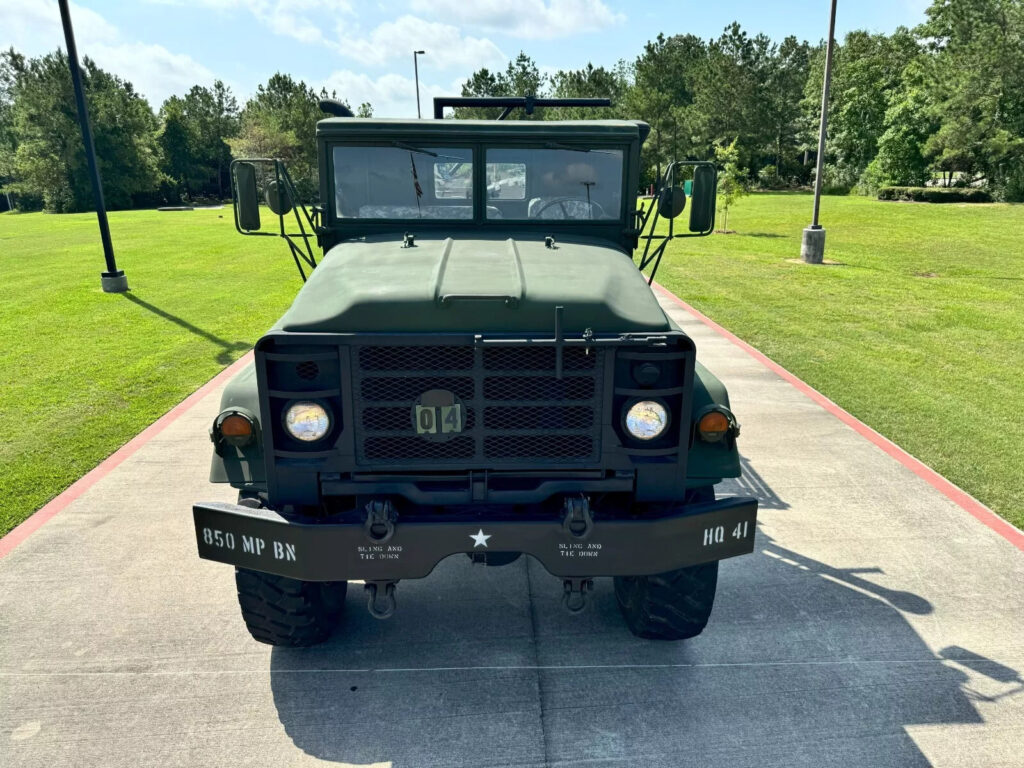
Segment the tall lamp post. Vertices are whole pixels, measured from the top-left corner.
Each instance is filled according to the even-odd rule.
[[[418,74],[418,55],[424,55],[426,51],[419,50],[414,52],[414,67],[416,91],[417,111],[417,117],[421,118],[420,96]]]
[[[834,41],[837,0],[832,0],[823,85],[815,182],[813,216],[811,225],[803,230],[801,257],[805,263],[819,264],[823,262],[825,239],[825,230],[819,223],[820,201],[823,179],[823,171],[827,130],[828,108]]]
[[[101,180],[96,159],[94,143],[88,115],[76,45],[67,0],[58,0],[66,43],[70,70],[76,101],[77,109],[96,207],[97,216],[107,270],[101,274],[101,286],[103,291],[109,293],[122,293],[128,290],[127,279],[123,271],[117,269],[107,219]]]

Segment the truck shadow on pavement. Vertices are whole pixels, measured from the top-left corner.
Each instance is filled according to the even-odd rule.
[[[752,496],[758,499],[758,506],[760,510],[770,509],[779,510],[789,509],[790,505],[780,498],[755,469],[749,459],[741,453],[740,458],[741,475],[738,479],[729,480],[718,487],[718,495],[729,495]]]
[[[1014,695],[1024,688],[1019,672],[954,645],[933,653],[909,622],[933,611],[925,598],[871,582],[879,568],[839,569],[779,546],[760,531],[755,554],[722,563],[716,608],[705,634],[683,643],[658,643],[632,638],[619,617],[610,579],[599,580],[589,610],[572,617],[559,606],[559,581],[528,558],[502,568],[475,567],[462,557],[446,559],[429,579],[400,584],[397,616],[377,623],[364,610],[360,585],[352,584],[342,625],[330,643],[306,650],[273,649],[270,684],[279,719],[296,746],[319,759],[358,765],[417,766],[539,765],[664,766],[929,766],[931,761],[908,732],[908,726],[983,723],[972,702],[995,699],[974,690],[980,675],[998,687],[997,696]]]

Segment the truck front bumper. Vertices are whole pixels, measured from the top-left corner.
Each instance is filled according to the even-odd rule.
[[[553,575],[565,578],[650,575],[749,553],[754,548],[757,502],[754,498],[736,497],[682,507],[663,517],[601,520],[599,511],[582,536],[561,520],[499,520],[464,517],[457,519],[399,519],[384,540],[361,523],[291,522],[272,510],[215,502],[193,505],[194,522],[200,558],[307,581],[392,581],[426,577],[441,560],[453,554],[483,555],[500,552],[521,552],[535,557]]]

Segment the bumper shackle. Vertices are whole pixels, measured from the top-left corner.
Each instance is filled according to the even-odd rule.
[[[563,580],[563,589],[562,602],[566,609],[572,614],[577,614],[582,612],[587,606],[587,593],[593,589],[594,583],[592,579],[586,578],[571,578]]]
[[[562,526],[565,533],[574,539],[585,540],[590,536],[594,525],[588,497],[582,495],[578,497],[566,497],[563,508],[563,521]]]
[[[390,581],[373,581],[365,584],[365,590],[367,594],[367,607],[370,615],[379,620],[385,620],[393,616],[397,607],[396,594],[396,582]]]
[[[366,506],[367,513],[364,530],[368,539],[375,544],[385,544],[394,536],[397,517],[397,512],[389,500],[383,501],[371,501]]]

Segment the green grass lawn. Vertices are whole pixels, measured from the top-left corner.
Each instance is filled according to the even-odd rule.
[[[789,261],[799,257],[802,228],[809,223],[813,199],[807,195],[773,194],[745,197],[730,211],[729,226],[736,234],[673,241],[657,275],[658,281],[1017,525],[1024,525],[1024,206],[884,203],[860,197],[825,197],[822,204],[822,222],[827,229],[826,257],[842,266],[813,266]]]
[[[118,266],[126,270],[132,292],[121,296],[101,293],[99,274],[104,268],[95,215],[0,214],[0,479],[0,535],[9,530],[247,350],[285,309],[302,283],[283,243],[276,238],[242,237],[234,231],[230,208],[187,212],[114,212],[109,217]]]
[[[739,234],[674,242],[657,279],[1018,525],[1024,524],[1024,505],[1019,487],[1024,459],[1024,206],[937,206],[878,202],[859,198],[825,198],[822,218],[828,229],[827,257],[845,265],[816,267],[786,261],[799,257],[800,231],[809,218],[811,198],[801,195],[758,195],[739,201],[728,222]],[[94,215],[0,215],[0,393],[0,534],[6,532],[247,350],[288,305],[301,283],[284,245],[275,238],[245,238],[234,233],[230,209],[173,213],[125,212],[110,214],[114,244],[133,291],[126,295],[105,295],[98,285],[103,264]]]

